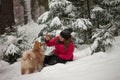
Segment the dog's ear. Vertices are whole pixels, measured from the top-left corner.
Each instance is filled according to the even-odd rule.
[[[37,41],[35,41],[34,44],[34,48],[38,46],[39,46],[39,42]]]

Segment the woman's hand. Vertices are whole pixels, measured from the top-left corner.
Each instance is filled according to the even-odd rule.
[[[45,38],[46,41],[50,40],[50,36],[51,35],[47,34],[46,33]]]

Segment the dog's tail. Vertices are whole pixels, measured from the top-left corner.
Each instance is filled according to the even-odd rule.
[[[35,56],[33,52],[25,52],[23,55],[22,59],[26,61],[28,60],[31,61],[35,58]]]

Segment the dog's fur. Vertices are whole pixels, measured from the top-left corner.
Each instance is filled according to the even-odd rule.
[[[24,52],[21,60],[21,74],[24,75],[28,70],[28,73],[32,73],[36,70],[40,70],[39,71],[42,69],[44,60],[44,55],[43,48],[43,44],[37,41],[34,43],[34,45],[33,49],[28,51]]]

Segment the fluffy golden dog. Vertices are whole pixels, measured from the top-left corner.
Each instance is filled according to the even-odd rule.
[[[43,44],[37,41],[34,43],[34,45],[33,49],[28,51],[24,52],[21,60],[21,73],[22,75],[28,72],[28,73],[32,73],[36,70],[40,70],[39,71],[42,69],[44,60],[44,55],[43,48]]]

